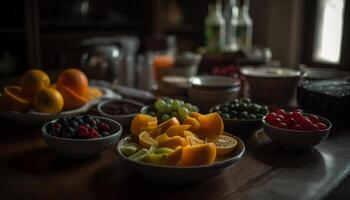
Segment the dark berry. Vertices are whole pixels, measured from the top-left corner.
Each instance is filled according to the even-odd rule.
[[[79,138],[88,138],[89,136],[89,130],[86,126],[82,125],[80,125],[77,133]]]
[[[64,129],[64,133],[67,134],[75,135],[75,129],[72,127],[67,127]]]
[[[69,124],[72,128],[77,129],[79,128],[79,123],[76,121],[71,121]]]
[[[101,131],[109,131],[110,129],[110,128],[109,124],[105,122],[102,122],[98,124],[100,126],[98,126]]]
[[[87,123],[88,123],[93,120],[93,117],[90,115],[85,115],[83,118],[83,120]]]
[[[83,125],[84,123],[83,119],[79,118],[80,119],[76,119],[76,121],[79,125]]]
[[[97,122],[95,120],[91,120],[90,122],[89,120],[89,124],[93,127],[97,126]]]
[[[99,138],[100,136],[99,132],[95,129],[90,129],[89,132],[89,138]]]

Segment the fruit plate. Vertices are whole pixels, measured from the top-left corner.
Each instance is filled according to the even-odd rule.
[[[98,103],[102,100],[107,99],[121,99],[121,96],[110,89],[109,88],[97,86],[102,92],[103,96],[100,97],[90,101],[88,103],[81,107],[76,109],[64,111],[58,114],[41,113],[33,110],[29,111],[30,112],[23,113],[12,111],[8,111],[0,109],[0,118],[2,118],[7,119],[16,123],[28,125],[41,125],[49,121],[51,121],[57,118],[61,117],[78,115],[87,112],[90,108]]]
[[[216,176],[223,171],[233,166],[239,162],[243,158],[245,151],[245,146],[242,140],[235,136],[231,136],[237,140],[238,144],[234,151],[230,154],[217,160],[213,164],[205,165],[185,167],[169,166],[151,164],[132,160],[125,156],[121,151],[121,147],[126,143],[134,139],[130,136],[127,136],[119,141],[117,147],[117,153],[119,158],[126,164],[132,168],[138,173],[146,178],[151,180],[162,184],[173,185],[189,185],[202,182],[208,179]]]

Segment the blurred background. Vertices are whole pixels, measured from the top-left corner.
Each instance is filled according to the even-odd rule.
[[[344,0],[316,0],[312,1],[294,0],[262,0],[240,1],[225,0],[221,1],[207,0],[146,0],[113,1],[109,0],[79,0],[65,1],[53,0],[49,1],[39,0],[17,0],[3,2],[0,7],[0,77],[18,74],[32,68],[41,68],[54,70],[69,67],[85,67],[91,65],[104,66],[98,60],[96,55],[110,55],[105,64],[110,66],[112,62],[122,62],[129,67],[124,68],[125,74],[132,73],[137,73],[138,65],[145,63],[150,51],[155,52],[164,51],[177,54],[188,51],[199,53],[203,56],[198,68],[199,72],[208,73],[214,65],[221,65],[260,64],[272,61],[283,67],[298,68],[301,63],[311,67],[329,67],[349,71],[350,59],[348,55],[350,47],[349,34],[350,4]],[[252,32],[251,38],[252,42],[248,45],[250,49],[233,49],[211,53],[207,50],[205,32],[207,27],[205,21],[210,15],[208,8],[209,4],[215,5],[220,4],[221,14],[224,19],[232,15],[232,8],[240,8],[247,4],[247,10]],[[138,78],[134,75],[125,82]],[[103,77],[108,80],[114,77]]]

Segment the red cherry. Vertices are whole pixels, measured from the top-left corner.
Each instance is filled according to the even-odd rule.
[[[292,118],[292,114],[294,113],[291,112],[289,112],[284,115],[285,119],[287,119]]]
[[[213,67],[211,71],[213,75],[220,75],[220,68],[218,67]]]
[[[277,118],[272,118],[274,119],[270,119],[272,120],[268,123],[270,124],[274,126],[275,126],[280,123],[281,123],[281,119]]]
[[[276,113],[272,112],[268,114],[265,118],[265,119],[267,122],[271,122],[271,120],[275,118],[277,116]]]
[[[304,120],[300,122],[301,127],[302,125],[303,130],[313,130],[312,123],[309,119],[304,119]]]
[[[89,136],[89,130],[86,126],[82,125],[80,125],[78,129],[78,133],[79,137],[86,138],[90,137]]]
[[[279,115],[276,116],[276,117],[281,119],[282,122],[283,120],[284,122],[285,118],[284,116],[279,114]]]
[[[311,122],[316,124],[320,122],[319,118],[317,116],[313,115],[309,115],[308,118],[309,118]]]
[[[274,112],[278,115],[280,115],[284,116],[286,113],[287,112],[283,109],[278,109]]]
[[[319,126],[318,128],[317,124],[311,124],[310,129],[310,130],[314,131],[319,130]]]
[[[321,122],[319,122],[318,124],[317,122],[318,130],[323,130],[327,129],[327,125]]]
[[[303,129],[302,128],[299,124],[294,124],[293,127],[292,125],[290,129],[299,131]]]
[[[303,117],[302,113],[298,112],[294,112],[293,111],[292,116],[296,121],[300,123],[304,120],[304,115]]]
[[[286,119],[285,122],[286,123],[288,127],[290,127],[298,123],[297,122],[294,118],[291,117],[291,118]]]
[[[285,123],[281,122],[282,123],[278,123],[276,126],[280,128],[286,129],[287,127],[287,125]]]

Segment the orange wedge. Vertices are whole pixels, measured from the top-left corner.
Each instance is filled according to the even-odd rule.
[[[149,115],[143,114],[137,114],[133,119],[131,123],[131,133],[136,136],[138,136],[141,132],[145,131],[149,131],[149,132],[157,127],[157,122],[158,124],[157,118]]]
[[[211,141],[215,144],[216,148],[218,157],[219,156],[224,156],[229,154],[233,152],[237,145],[237,140],[232,137],[228,135],[220,135],[220,136],[213,141]]]
[[[200,138],[204,140],[208,138],[210,139],[214,139],[221,135],[223,133],[224,127],[222,119],[219,114],[215,112],[216,113],[212,113],[204,115],[199,116],[198,120],[201,125],[201,127],[196,132],[199,137]]]
[[[89,86],[88,91],[87,93],[83,95],[86,99],[91,100],[95,99],[102,96],[103,94],[99,88],[95,87],[90,87]]]
[[[185,137],[184,132],[185,131],[191,127],[191,125],[174,125],[167,129],[166,133],[169,137],[176,136]]]
[[[180,123],[176,117],[174,117],[170,118],[171,119],[165,121],[160,124],[159,124],[157,128],[161,128],[161,133],[162,133],[166,132],[169,127],[176,125],[180,125]]]
[[[6,88],[5,86],[4,92],[1,98],[2,98],[2,104],[4,104],[3,107],[4,109],[14,111],[21,112],[25,112],[29,110],[32,106],[32,99],[24,94],[20,86],[7,86]]]
[[[174,136],[172,137],[168,137],[166,140],[165,138],[159,139],[158,140],[159,147],[166,147],[171,149],[175,149],[180,146],[186,146],[187,144],[187,142],[185,138],[178,136]]]
[[[196,118],[192,117],[191,117],[188,115],[187,115],[184,120],[182,124],[187,124],[192,126],[188,129],[193,132],[197,131],[200,127],[201,126],[199,122]]]
[[[199,144],[203,144],[206,143],[202,140],[192,136],[186,136],[186,140],[189,145],[194,146]]]
[[[90,100],[83,96],[81,96],[79,95],[69,88],[65,86],[58,87],[58,89],[62,95],[64,100],[64,109],[67,110],[75,109],[83,106]]]
[[[140,146],[144,148],[149,149],[151,145],[156,145],[158,143],[157,140],[156,140],[149,135],[148,132],[144,131],[140,134],[139,134],[138,138]]]

